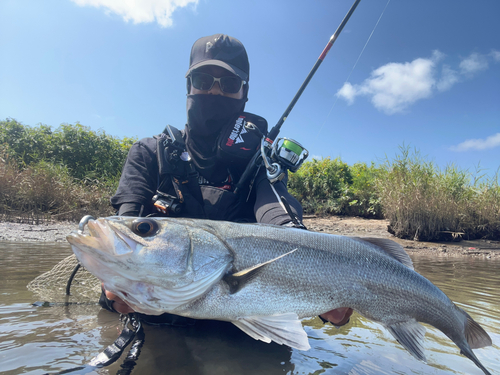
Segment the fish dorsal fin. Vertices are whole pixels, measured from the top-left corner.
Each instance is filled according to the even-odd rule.
[[[248,283],[252,280],[263,270],[265,266],[295,252],[298,248],[296,248],[288,252],[270,260],[245,269],[234,273],[225,275],[223,279],[230,287],[230,293],[233,294],[240,290]]]
[[[396,323],[386,327],[389,331],[401,345],[402,345],[417,359],[426,362],[426,358],[423,349],[423,341],[426,331],[425,327],[418,323],[415,319],[408,320],[408,321]]]
[[[382,250],[388,255],[397,260],[404,265],[410,269],[414,270],[413,262],[409,256],[401,245],[389,239],[382,238],[362,237],[351,237],[351,238],[369,243],[376,246]]]
[[[281,345],[285,345],[300,350],[309,350],[310,348],[307,335],[296,313],[286,313],[269,316],[252,316],[239,318],[231,322],[254,339],[263,341],[267,343],[274,342]]]

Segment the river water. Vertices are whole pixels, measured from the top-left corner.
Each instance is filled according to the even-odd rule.
[[[415,359],[398,344],[383,327],[354,313],[349,324],[339,329],[321,323],[318,317],[302,321],[311,345],[310,351],[300,351],[274,344],[266,344],[254,340],[229,323],[200,321],[192,328],[145,326],[145,343],[133,374],[351,374],[483,374],[472,362],[459,354],[459,349],[441,332],[428,325],[425,343],[426,364]],[[117,338],[121,328],[117,315],[103,310],[92,300],[76,305],[60,303],[47,306],[31,306],[41,298],[27,289],[26,285],[38,275],[52,268],[57,262],[71,254],[69,245],[57,243],[0,242],[0,374],[34,374],[55,373],[85,364]],[[475,258],[443,258],[413,257],[416,270],[437,285],[459,306],[466,310],[490,335],[493,341],[492,347],[475,350],[477,357],[490,372],[500,374],[500,261]],[[121,360],[105,368],[85,372],[92,374],[118,374]]]

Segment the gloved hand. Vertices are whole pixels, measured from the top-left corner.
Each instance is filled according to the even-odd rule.
[[[334,326],[339,327],[344,325],[348,323],[353,312],[352,308],[343,307],[341,308],[335,309],[320,315],[320,320],[321,318],[324,323],[328,322],[332,323]]]
[[[111,311],[116,312],[123,314],[133,313],[135,311],[127,305],[123,300],[113,293],[105,290],[103,285],[101,285],[102,289],[102,294],[99,302],[101,306]]]

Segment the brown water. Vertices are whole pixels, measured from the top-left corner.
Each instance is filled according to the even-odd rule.
[[[428,325],[425,346],[428,364],[421,363],[408,354],[381,326],[355,314],[348,325],[339,329],[323,324],[316,318],[303,321],[312,348],[306,352],[291,350],[282,346],[255,341],[228,323],[199,321],[194,328],[161,327],[145,326],[146,341],[133,374],[382,374],[483,374],[472,362],[459,354],[459,350],[445,335]],[[30,305],[40,299],[26,288],[27,283],[71,253],[68,245],[55,243],[16,243],[0,242],[0,374],[34,374],[53,373],[85,364],[117,338],[121,327],[116,315],[103,310],[92,301],[84,305],[37,307]],[[489,333],[494,343],[493,347],[475,350],[476,355],[487,369],[494,374],[500,372],[500,261],[471,258],[434,258],[414,257],[415,269],[432,281],[460,306],[469,312]],[[87,372],[93,374],[117,374],[123,361],[119,360],[114,364],[104,369]]]

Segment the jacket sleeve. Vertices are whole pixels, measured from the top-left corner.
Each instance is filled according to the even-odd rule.
[[[286,186],[287,176],[281,181],[277,182],[272,187],[266,176],[266,172],[264,168],[261,168],[254,183],[256,198],[254,210],[256,221],[260,223],[282,225],[291,222],[291,218],[279,201],[279,197],[283,196],[289,204],[292,210],[298,217],[302,221],[303,212],[300,204],[288,191]]]
[[[152,198],[156,191],[158,183],[158,163],[156,153],[156,140],[153,138],[146,138],[134,143],[129,152],[122,173],[116,193],[111,199],[111,203],[121,214],[143,216],[147,215],[152,209]]]

